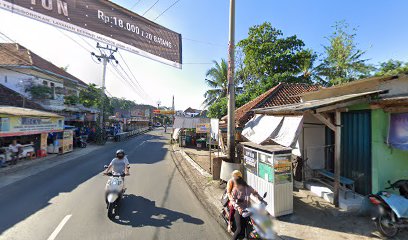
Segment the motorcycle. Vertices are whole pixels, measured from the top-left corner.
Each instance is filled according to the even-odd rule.
[[[259,202],[251,204],[251,207],[244,209],[242,215],[244,217],[244,221],[247,221],[246,227],[241,234],[244,236],[244,239],[275,239],[277,234],[273,231],[271,218],[266,210],[267,203],[264,201],[259,201]],[[223,219],[227,227],[229,220],[229,215],[230,211],[228,203],[222,210],[221,215],[222,219]],[[234,232],[236,228],[234,221],[232,227],[232,231]],[[264,198],[266,197],[267,193],[265,193],[263,197]]]
[[[76,147],[85,148],[87,147],[87,137],[85,136],[78,136],[80,137],[76,137],[75,140],[75,145]]]
[[[107,214],[108,218],[111,219],[116,215],[119,207],[120,201],[122,198],[125,192],[124,184],[123,179],[125,176],[125,174],[117,174],[107,173],[106,175],[110,177],[107,182],[106,184],[105,193],[105,197],[106,207],[108,211]],[[108,168],[107,164],[104,168]]]
[[[372,219],[375,223],[378,230],[383,237],[391,238],[397,235],[400,229],[404,228],[408,228],[408,180],[399,180],[393,183],[387,181],[390,186],[385,189],[398,189],[400,194],[399,195],[384,191],[380,191],[379,193],[369,195],[369,199],[372,204],[376,207],[373,215]]]

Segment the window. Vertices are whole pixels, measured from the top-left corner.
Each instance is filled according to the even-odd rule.
[[[4,82],[7,83],[8,81],[7,76],[4,77]]]
[[[43,81],[43,85],[48,86],[48,82],[47,81]]]
[[[54,83],[50,83],[50,86],[53,87],[56,85]]]
[[[0,118],[0,132],[6,132],[10,131],[10,129],[9,118]]]

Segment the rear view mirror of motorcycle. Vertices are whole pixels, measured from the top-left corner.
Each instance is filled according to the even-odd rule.
[[[104,168],[107,169],[108,167],[108,165],[104,165]]]
[[[265,192],[263,196],[263,198],[266,198],[267,194],[267,192]]]

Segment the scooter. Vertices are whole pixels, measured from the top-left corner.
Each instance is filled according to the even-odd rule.
[[[116,215],[119,207],[120,201],[124,195],[125,191],[123,180],[125,176],[125,174],[117,174],[107,173],[106,175],[110,177],[107,182],[106,184],[105,191],[105,197],[106,207],[108,211],[107,214],[108,218],[111,219]],[[105,164],[105,169],[108,168],[107,164],[106,166]]]
[[[241,234],[244,235],[244,239],[264,239],[268,240],[272,239],[276,239],[276,234],[273,230],[271,218],[266,210],[267,203],[264,201],[259,201],[259,202],[251,204],[251,207],[244,209],[242,215],[247,222],[246,227]],[[228,205],[222,209],[221,215],[227,226],[229,217],[229,205]],[[232,231],[236,230],[235,221],[232,225]],[[265,193],[263,197],[264,198],[266,197],[267,193]]]
[[[399,180],[394,183],[388,182],[390,186],[385,189],[398,189],[400,194],[399,195],[384,191],[380,191],[379,193],[369,195],[369,199],[372,204],[376,206],[372,219],[375,223],[378,230],[383,237],[391,238],[397,235],[400,229],[404,228],[408,228],[408,180]]]

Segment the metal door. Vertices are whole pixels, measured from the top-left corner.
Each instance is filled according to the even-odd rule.
[[[365,195],[371,193],[371,178],[372,174],[371,147],[371,110],[365,111],[354,111],[342,113],[341,147],[341,176],[349,178],[355,181],[356,192]]]

